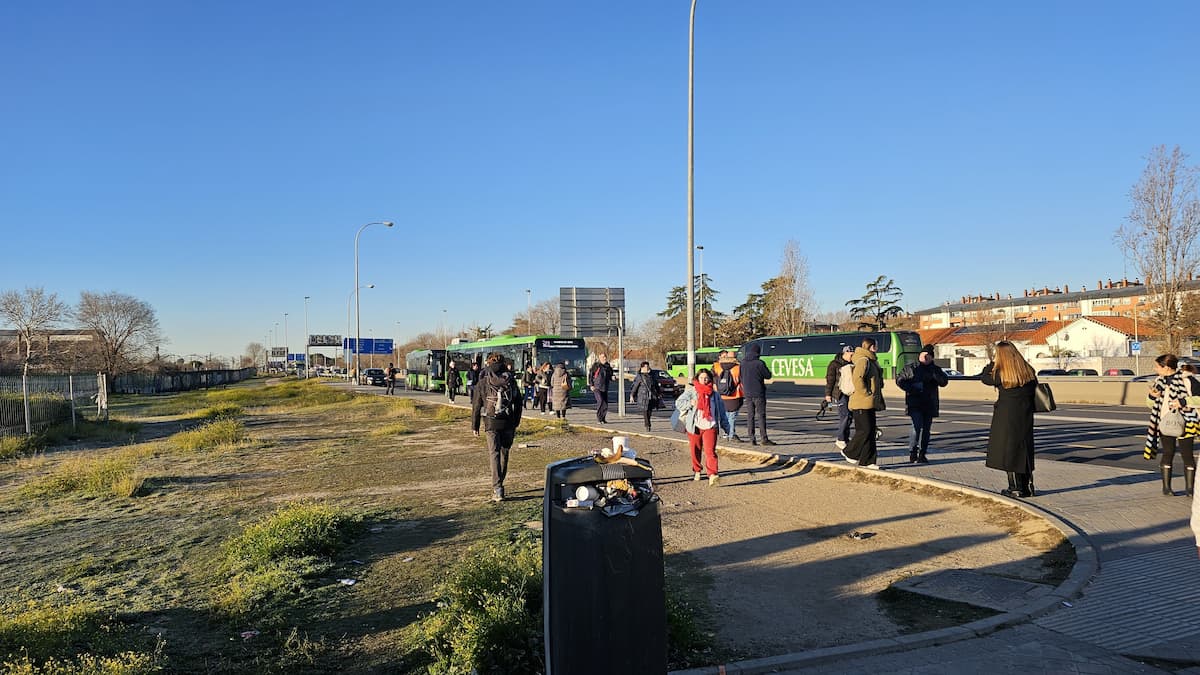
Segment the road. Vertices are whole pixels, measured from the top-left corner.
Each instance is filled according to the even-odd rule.
[[[1156,462],[1148,462],[1141,457],[1149,415],[1147,409],[1130,406],[1075,404],[1060,404],[1056,412],[1035,415],[1035,442],[1038,458],[1106,465],[1138,470],[1156,471]],[[992,403],[942,400],[941,416],[934,421],[930,450],[984,452],[992,411]],[[822,422],[814,419],[824,393],[820,386],[780,383],[771,385],[768,391],[768,422],[772,427],[807,433],[827,433],[832,437],[836,424],[836,414],[832,410]],[[884,435],[882,442],[890,445],[907,443],[909,424],[903,410],[903,401],[895,397],[887,401],[888,409],[879,414],[879,423]],[[744,422],[739,419],[739,428],[745,429]]]

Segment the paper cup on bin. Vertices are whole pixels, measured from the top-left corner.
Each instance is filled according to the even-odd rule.
[[[612,439],[612,445],[614,452],[619,454],[625,447],[628,447],[628,438],[623,436],[614,436]]]
[[[599,496],[599,492],[593,486],[581,485],[576,488],[575,495],[580,502],[596,500]]]

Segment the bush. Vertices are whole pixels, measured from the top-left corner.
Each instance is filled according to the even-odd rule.
[[[123,451],[118,453],[96,457],[72,457],[65,460],[49,475],[34,481],[22,488],[21,493],[26,496],[50,497],[76,493],[91,497],[132,497],[137,491],[146,477],[138,470],[138,451]]]
[[[233,446],[245,439],[246,435],[243,424],[237,420],[229,419],[218,419],[191,430],[177,433],[171,436],[171,441],[181,449],[192,451],[212,449],[224,446]]]
[[[41,601],[30,601],[22,603],[0,603],[0,654],[6,655],[0,665],[0,673],[26,675],[130,675],[159,671],[163,662],[161,641],[153,653],[145,653],[128,650],[123,628],[104,615],[95,605],[88,603],[57,604]]]
[[[199,410],[194,416],[195,418],[206,419],[213,419],[234,418],[242,415],[244,411],[242,407],[233,403],[221,403]]]
[[[44,438],[40,436],[2,436],[0,440],[0,460],[14,459],[32,454],[44,448],[46,444]]]
[[[438,609],[422,621],[419,630],[424,649],[433,659],[429,673],[541,672],[544,668],[542,637],[542,579],[540,546],[538,541],[526,541],[515,544],[496,544],[469,553],[464,562],[438,588]]]
[[[269,622],[276,618],[282,608],[305,587],[305,580],[324,572],[330,565],[326,557],[343,547],[361,527],[362,516],[345,513],[325,504],[301,503],[287,506],[245,528],[242,533],[226,543],[223,549],[222,571],[228,574],[229,580],[217,593],[215,605],[220,612],[232,618],[245,618],[253,614]]]

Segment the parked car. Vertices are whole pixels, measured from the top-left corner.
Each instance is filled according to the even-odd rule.
[[[948,368],[942,368],[943,372],[950,378],[955,378],[964,377],[964,373],[960,371],[954,369]]]
[[[1152,381],[1157,378],[1157,374],[1146,374],[1134,377],[1130,380],[1133,382],[1145,382]]]
[[[650,374],[656,378],[659,384],[661,392],[665,396],[677,397],[682,391],[683,387],[679,385],[675,378],[664,370],[652,369]]]
[[[1110,368],[1105,370],[1104,375],[1107,376],[1131,376],[1136,375],[1132,369],[1118,368]]]
[[[1069,374],[1067,370],[1063,369],[1042,369],[1037,371],[1037,376],[1064,376]]]
[[[1069,369],[1066,374],[1070,376],[1098,376],[1099,374],[1097,370],[1088,368]]]
[[[368,368],[363,370],[361,375],[359,384],[364,385],[383,386],[385,383],[385,374],[383,369],[379,368]]]

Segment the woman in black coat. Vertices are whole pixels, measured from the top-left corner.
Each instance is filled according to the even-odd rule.
[[[648,362],[644,361],[640,364],[639,372],[635,377],[630,395],[631,400],[642,406],[645,431],[651,431],[651,414],[661,400],[662,396],[660,386],[652,373]]]
[[[1034,400],[1037,383],[1036,373],[1012,343],[1004,341],[997,343],[994,361],[985,366],[981,374],[981,381],[986,385],[996,387],[998,392],[989,434],[986,467],[1005,471],[1008,476],[1008,488],[1001,490],[1001,494],[1012,497],[1030,497],[1035,495],[1032,478],[1034,466],[1034,445],[1033,426]]]

